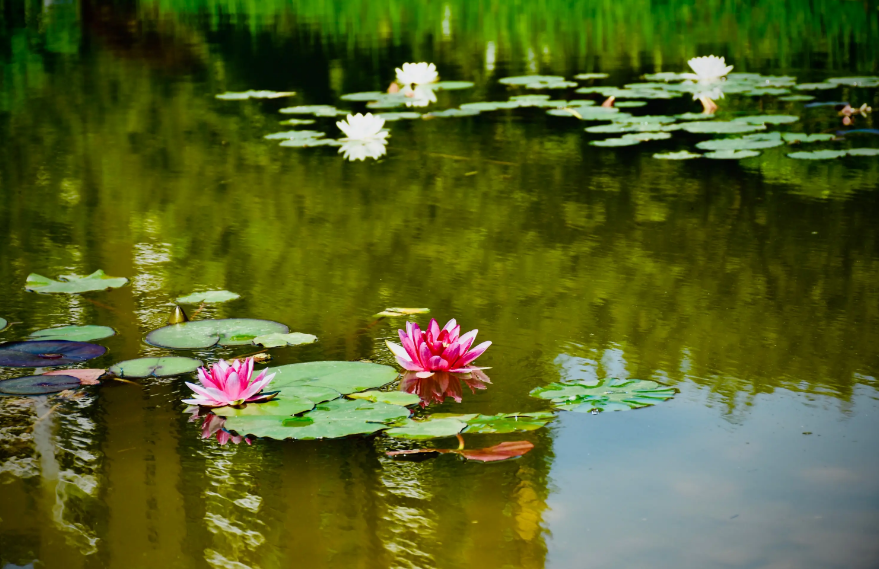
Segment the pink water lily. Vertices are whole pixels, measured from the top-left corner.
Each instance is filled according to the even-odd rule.
[[[221,359],[217,363],[212,365],[210,370],[203,367],[198,369],[198,374],[201,385],[185,383],[197,397],[182,401],[188,404],[209,407],[238,406],[247,403],[266,401],[278,393],[262,393],[263,389],[271,382],[275,374],[266,375],[267,370],[263,370],[256,378],[252,378],[254,362],[252,358],[246,358],[243,362],[239,360],[233,360],[231,364]]]
[[[400,365],[407,370],[415,372],[417,376],[423,378],[430,377],[435,372],[468,373],[474,370],[485,369],[469,365],[491,345],[490,340],[470,349],[479,330],[473,330],[460,336],[460,328],[455,319],[450,320],[441,330],[436,320],[432,319],[426,331],[422,331],[416,323],[407,322],[405,330],[398,330],[402,345],[387,341],[386,343]]]

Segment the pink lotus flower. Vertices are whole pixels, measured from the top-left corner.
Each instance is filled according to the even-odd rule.
[[[484,342],[471,350],[471,346],[479,330],[474,330],[460,336],[460,328],[455,319],[450,320],[441,331],[436,320],[432,318],[427,331],[422,331],[416,323],[407,322],[406,331],[398,330],[402,345],[387,341],[386,343],[400,365],[407,370],[416,372],[417,377],[428,378],[435,372],[442,371],[454,373],[468,373],[474,370],[485,369],[468,365],[485,352],[492,342]]]
[[[463,385],[467,386],[473,394],[477,389],[484,390],[491,381],[481,370],[473,368],[470,374],[452,374],[445,372],[438,372],[427,378],[420,377],[414,372],[406,372],[403,376],[400,387],[402,391],[417,394],[421,398],[420,407],[426,407],[433,403],[440,404],[450,397],[460,404],[463,394]]]
[[[262,389],[270,383],[275,374],[266,376],[266,370],[262,371],[256,378],[252,379],[254,361],[252,357],[243,361],[235,360],[230,364],[221,359],[218,363],[212,365],[210,372],[205,368],[199,368],[198,373],[201,386],[187,382],[186,384],[195,394],[197,398],[182,400],[188,404],[209,407],[238,406],[251,402],[263,402],[275,396],[278,392],[266,393],[261,393]]]

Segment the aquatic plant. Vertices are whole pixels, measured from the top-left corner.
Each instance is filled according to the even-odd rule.
[[[689,59],[688,63],[694,73],[685,74],[688,78],[703,82],[718,81],[730,73],[735,66],[727,66],[724,57],[719,57],[712,55]]]
[[[277,394],[262,393],[263,389],[271,382],[275,374],[266,375],[265,369],[256,378],[252,378],[254,362],[252,358],[247,358],[243,361],[235,360],[230,364],[221,359],[218,363],[212,365],[210,370],[203,367],[198,369],[198,374],[201,386],[187,382],[186,385],[199,397],[183,400],[186,404],[208,407],[239,406],[245,403],[265,401]]]
[[[338,127],[347,136],[342,140],[351,141],[372,141],[385,139],[389,134],[387,130],[383,130],[385,120],[370,113],[364,114],[359,113],[355,115],[349,114],[345,120],[336,122]]]
[[[417,395],[420,399],[420,406],[425,407],[434,403],[443,403],[447,397],[461,403],[463,396],[463,389],[462,385],[466,385],[473,394],[477,390],[484,390],[491,382],[488,376],[478,369],[474,369],[469,374],[453,374],[446,372],[437,372],[429,377],[422,377],[416,372],[409,371],[403,375],[400,387],[402,391]]]
[[[435,65],[431,63],[422,62],[418,63],[404,63],[401,68],[396,69],[397,82],[404,87],[411,87],[411,85],[423,85],[436,82],[438,79],[438,73]]]
[[[343,143],[338,152],[343,155],[346,160],[353,161],[362,161],[368,158],[377,159],[387,153],[387,141],[383,139],[376,139],[372,140],[349,140]]]
[[[387,346],[395,356],[398,363],[407,370],[416,372],[416,376],[424,378],[432,376],[434,372],[441,371],[456,373],[467,373],[485,368],[479,368],[468,365],[484,353],[491,344],[490,340],[470,349],[479,330],[473,330],[460,336],[460,328],[455,319],[451,319],[441,331],[435,318],[431,320],[428,330],[423,332],[416,323],[407,322],[406,331],[397,330],[403,346],[386,340]]]
[[[425,107],[432,103],[437,101],[436,94],[432,88],[424,86],[416,86],[415,90],[407,88],[403,91],[405,96],[407,99],[405,103],[407,107]]]

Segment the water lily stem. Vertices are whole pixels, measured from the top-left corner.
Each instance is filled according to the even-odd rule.
[[[456,435],[459,442],[459,445],[457,450],[463,450],[465,447],[465,443],[463,438],[461,434],[459,433]]]
[[[203,301],[200,305],[196,310],[190,317],[190,319],[194,319],[205,307],[207,303]]]

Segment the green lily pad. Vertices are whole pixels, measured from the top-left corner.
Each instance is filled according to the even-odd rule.
[[[791,102],[804,102],[814,100],[815,96],[796,94],[793,95],[788,95],[780,97],[779,98],[780,101]]]
[[[480,415],[467,421],[466,433],[505,433],[536,430],[544,426],[556,416],[552,413],[544,412],[534,412],[536,413],[485,415]]]
[[[111,366],[108,371],[119,377],[124,378],[169,377],[193,372],[203,365],[202,361],[192,358],[170,356],[168,357],[155,357],[141,358],[124,361]]]
[[[153,345],[173,349],[195,349],[206,348],[216,345],[230,346],[250,344],[256,337],[276,333],[285,334],[290,331],[286,325],[276,322],[264,320],[237,318],[230,319],[204,320],[193,321],[162,327],[147,334],[146,341]]]
[[[374,91],[370,92],[361,92],[342,95],[340,99],[348,101],[355,101],[366,102],[379,100],[388,93],[380,91]]]
[[[689,78],[689,73],[669,72],[659,72],[661,73],[645,74],[644,78],[650,81],[679,81],[684,80]]]
[[[854,77],[832,78],[827,79],[826,82],[836,85],[842,85],[856,87],[879,87],[879,77],[873,76],[868,76],[866,77]]]
[[[399,374],[393,367],[364,362],[323,361],[293,364],[271,368],[269,372],[276,374],[272,384],[273,389],[304,386],[327,387],[346,395],[357,392],[381,387],[395,380]]]
[[[392,391],[386,392],[372,390],[363,392],[350,394],[348,397],[355,399],[361,399],[375,402],[379,402],[401,406],[407,406],[416,404],[420,402],[420,397],[416,394],[399,391]]]
[[[787,124],[799,121],[799,117],[791,115],[761,115],[757,116],[747,116],[734,118],[732,122],[736,122],[750,124]]]
[[[177,298],[176,302],[180,304],[198,304],[202,302],[209,303],[220,303],[229,301],[240,298],[240,295],[236,293],[224,290],[215,290],[211,291],[198,292]]]
[[[879,149],[875,148],[856,148],[854,149],[849,149],[847,152],[848,155],[853,156],[875,156],[879,155]]]
[[[408,97],[403,93],[387,93],[382,95],[378,99],[368,102],[366,106],[371,109],[388,109],[403,106],[413,101],[412,97]]]
[[[691,122],[682,124],[681,129],[691,133],[706,134],[732,134],[754,132],[767,129],[764,124],[753,124],[741,122],[727,121],[702,121],[700,122]]]
[[[717,151],[724,150],[756,150],[776,147],[784,145],[784,141],[779,133],[773,133],[767,134],[760,133],[741,137],[703,141],[696,144],[696,147],[703,150]]]
[[[328,105],[306,105],[302,106],[290,107],[280,109],[279,112],[285,114],[310,114],[322,117],[331,117],[348,114],[349,111],[344,111]]]
[[[128,282],[128,278],[107,276],[103,270],[98,270],[88,276],[68,275],[61,275],[57,281],[32,272],[27,278],[25,289],[32,292],[45,293],[58,293],[75,294],[84,292],[104,290],[123,286]]]
[[[285,120],[279,122],[279,124],[286,125],[305,125],[314,124],[316,121],[313,119],[303,119],[293,118]]]
[[[574,76],[575,79],[582,80],[603,79],[609,77],[609,74],[605,73],[582,73]]]
[[[506,109],[513,109],[519,106],[515,101],[499,101],[495,102],[480,102],[466,103],[459,106],[463,110],[490,111]]]
[[[313,421],[303,417],[267,416],[228,417],[224,426],[228,429],[235,431],[241,435],[251,435],[281,440],[286,439],[292,439],[305,440],[341,438],[346,436],[371,434],[388,427],[381,423],[375,423],[357,420]]]
[[[510,101],[514,101],[521,105],[526,104],[540,103],[550,99],[550,95],[544,94],[527,94],[525,95],[515,95],[510,97]]]
[[[750,96],[764,96],[768,95],[773,96],[785,95],[790,93],[789,89],[773,87],[758,87],[742,92],[743,95]]]
[[[377,401],[342,399],[336,399],[316,406],[313,411],[309,412],[306,416],[315,422],[322,421],[355,420],[371,422],[386,423],[404,420],[409,417],[410,411],[404,406]]]
[[[312,343],[317,341],[317,336],[309,334],[295,332],[285,334],[279,333],[275,333],[259,336],[253,339],[252,344],[259,345],[268,348],[290,346]]]
[[[409,120],[413,120],[422,118],[422,114],[417,112],[389,112],[377,114],[378,117],[383,119],[386,121]]]
[[[5,319],[1,317],[0,318],[0,331],[4,330],[7,326],[8,325],[8,321]]]
[[[409,419],[401,426],[392,428],[385,431],[388,435],[396,438],[417,439],[428,439],[455,436],[467,427],[467,423],[451,418],[441,418],[439,419],[430,419],[419,421]]]
[[[816,134],[794,133],[781,133],[781,136],[784,141],[788,143],[807,143],[827,141],[834,139],[836,137],[831,134],[824,134],[820,133]]]
[[[644,116],[621,116],[613,118],[614,122],[622,122],[632,124],[665,125],[673,123],[677,121],[677,118],[673,116],[655,115],[648,115]]]
[[[837,159],[847,155],[847,151],[841,150],[820,150],[816,151],[809,151],[795,152],[786,155],[790,158],[802,160],[824,160]]]
[[[522,86],[534,83],[553,83],[565,81],[564,77],[558,76],[527,75],[529,76],[515,76],[498,79],[501,84],[512,85]]]
[[[430,84],[430,88],[437,90],[455,90],[466,89],[471,88],[475,86],[475,82],[465,81],[438,81],[438,82]]]
[[[648,102],[642,101],[620,101],[614,103],[616,107],[621,108],[636,108],[646,106]]]
[[[308,399],[295,397],[289,397],[281,395],[261,403],[249,403],[240,408],[230,407],[222,407],[211,409],[216,415],[228,417],[263,416],[292,416],[303,412],[312,410],[315,406],[315,402]]]
[[[688,151],[678,151],[680,152],[657,153],[653,155],[653,158],[665,160],[686,160],[700,158],[703,156],[700,154],[692,153]]]
[[[297,384],[285,386],[276,385],[274,379],[270,386],[270,390],[280,390],[279,397],[288,397],[293,398],[306,399],[318,404],[340,398],[343,395],[338,391],[330,388],[312,385],[302,384]],[[269,374],[273,371],[269,369]]]
[[[614,120],[631,116],[627,113],[623,113],[614,108],[581,106],[569,107],[558,109],[550,109],[546,113],[553,116],[563,116],[567,117],[572,116],[585,121],[601,121]]]
[[[761,153],[755,150],[732,150],[729,149],[725,150],[720,150],[704,153],[703,158],[714,159],[735,160],[749,158],[759,156]]]
[[[343,142],[335,139],[319,138],[304,138],[300,139],[287,139],[282,141],[278,146],[300,148],[324,146],[342,146]]]
[[[524,88],[531,89],[562,89],[579,86],[576,82],[562,80],[560,81],[537,81],[526,84]]]
[[[87,342],[92,340],[103,339],[115,335],[115,330],[107,326],[89,325],[83,326],[66,326],[41,330],[31,333],[28,339],[35,340],[65,340]]]
[[[804,83],[796,85],[795,88],[799,90],[824,90],[836,88],[839,86],[833,83],[825,82],[821,83]]]
[[[610,134],[640,132],[654,132],[664,130],[667,125],[647,124],[643,124],[620,122],[616,121],[610,124],[587,127],[584,131],[592,133]]]
[[[604,379],[595,382],[585,383],[553,383],[543,387],[538,387],[531,391],[532,396],[549,400],[559,409],[579,412],[604,411],[621,411],[650,406],[673,397],[675,393],[674,389],[648,380]]]
[[[717,116],[713,114],[699,113],[687,112],[679,115],[675,115],[675,118],[682,120],[693,121],[713,119]]]
[[[280,92],[261,90],[250,90],[243,92],[227,92],[216,95],[216,99],[227,100],[244,100],[253,98],[256,99],[270,99],[294,96],[296,92]]]
[[[621,138],[630,139],[641,141],[665,140],[671,138],[672,135],[667,132],[640,132],[638,133],[632,133],[624,134]]]
[[[589,142],[590,145],[602,147],[615,147],[632,146],[640,144],[640,140],[628,138],[630,139],[619,137],[621,138],[611,138],[602,140],[598,140]]]
[[[293,130],[291,131],[287,131],[274,133],[264,136],[265,139],[272,140],[312,140],[321,138],[325,136],[323,132],[311,130]]]
[[[480,110],[470,109],[449,109],[441,111],[434,111],[426,114],[425,117],[436,118],[461,117],[474,116],[480,114]]]

